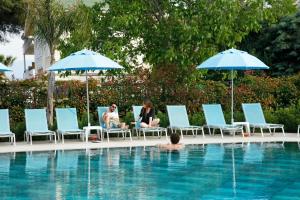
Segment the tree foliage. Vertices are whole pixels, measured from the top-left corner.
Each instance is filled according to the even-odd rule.
[[[67,8],[57,0],[32,0],[28,2],[31,3],[32,13],[32,22],[34,26],[34,33],[38,40],[40,40],[48,45],[50,52],[51,59],[50,60],[50,65],[54,64],[54,53],[60,40],[63,35],[68,33],[71,29],[74,23],[73,15],[74,15],[73,11],[76,10],[74,7]],[[54,100],[53,96],[55,80],[55,72],[50,72],[48,76],[48,93],[47,114],[48,120],[50,125],[53,125],[53,120]]]
[[[296,73],[300,71],[300,10],[296,14],[284,17],[278,23],[270,25],[271,26],[266,25],[259,33],[253,33],[248,36],[240,45],[266,62],[270,67],[269,73],[274,76],[286,75],[290,75]]]
[[[24,12],[25,14],[24,4],[23,0],[1,0],[0,3],[0,42],[2,42],[6,41],[6,35],[9,33],[20,33],[21,30],[24,25]]]
[[[143,64],[147,64],[160,72],[160,67],[167,71],[170,66],[180,69],[180,74],[173,78],[178,79],[178,83],[187,82],[192,76],[196,65],[201,63],[203,60],[221,50],[231,47],[233,47],[252,31],[258,31],[261,27],[261,22],[265,21],[274,22],[280,17],[294,11],[295,7],[293,0],[271,0],[267,1],[257,0],[234,0],[230,1],[224,0],[163,0],[147,0],[149,1],[139,0],[132,1],[126,0],[106,0],[95,5],[91,8],[86,8],[89,12],[86,16],[90,24],[88,29],[82,29],[71,32],[69,39],[64,41],[61,47],[63,53],[68,54],[72,51],[80,49],[84,46],[100,52],[121,62],[129,70]],[[82,37],[82,41],[78,39],[84,33],[90,37]]]
[[[7,66],[11,66],[16,59],[15,57],[11,56],[5,56],[0,54],[0,62]]]
[[[0,55],[0,63],[2,63],[6,66],[12,66],[13,62],[17,59],[15,57],[11,56],[5,56],[1,54]],[[4,77],[4,73],[2,72],[0,72],[0,78],[3,78]]]

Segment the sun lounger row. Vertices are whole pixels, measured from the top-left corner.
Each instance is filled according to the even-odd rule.
[[[61,140],[63,144],[65,135],[78,135],[82,139],[87,141],[87,136],[84,130],[79,129],[76,108],[56,108],[57,131],[55,132],[48,129],[46,114],[46,109],[25,109],[25,121],[26,125],[25,140],[31,144],[32,144],[32,136],[47,136],[56,143],[56,135],[58,136],[58,140]],[[215,130],[220,130],[221,136],[226,132],[229,132],[234,135],[240,132],[244,137],[243,127],[238,124],[227,124],[220,104],[204,104],[203,107],[204,114],[206,121],[206,125],[202,126],[196,126],[190,125],[185,105],[168,105],[167,109],[170,125],[168,128],[173,132],[179,131],[183,139],[184,132],[190,131],[195,137],[200,130],[204,138],[204,128],[208,129],[210,134],[215,132]],[[280,129],[285,136],[284,125],[278,124],[267,124],[260,104],[243,104],[242,106],[245,116],[246,122],[248,122],[254,133],[255,129],[260,129],[262,136],[264,136],[264,130],[267,129],[270,134],[274,134],[276,129]],[[10,131],[9,114],[8,109],[0,109],[0,137],[8,137],[11,143],[15,144],[15,134]],[[132,140],[131,131],[130,129],[113,128],[104,128],[104,123],[102,117],[104,112],[106,112],[108,107],[98,107],[97,109],[99,121],[101,127],[101,132],[106,133],[109,142],[109,134],[117,134],[121,133],[124,139],[125,139],[128,134],[131,141]],[[147,132],[157,133],[160,137],[164,132],[167,139],[167,129],[162,127],[141,128],[138,123],[135,123],[134,129],[139,137],[142,132],[145,140]],[[139,117],[141,106],[133,106],[134,119],[137,121]],[[102,133],[101,136],[103,138]]]

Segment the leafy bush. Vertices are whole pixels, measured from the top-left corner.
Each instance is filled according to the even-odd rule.
[[[101,83],[96,79],[90,79],[90,113],[92,125],[98,125],[98,117],[96,111],[97,106],[105,106],[115,102],[119,108],[119,113],[122,120],[129,124],[133,121],[132,105],[140,105],[143,98],[149,96],[153,102],[156,110],[160,110],[157,114],[161,121],[161,126],[166,127],[169,125],[168,118],[166,112],[166,105],[175,104],[179,104],[186,105],[189,115],[191,124],[200,125],[205,123],[202,108],[202,104],[209,103],[221,103],[227,123],[230,123],[230,110],[231,104],[230,89],[227,83],[223,81],[216,81],[197,79],[193,80],[188,84],[177,84],[171,79],[160,84],[159,80],[163,78],[157,74],[155,78],[156,82],[152,80],[151,73],[141,70],[130,75],[117,78],[109,77],[106,82]],[[244,116],[241,107],[241,103],[261,102],[267,121],[277,123],[285,123],[288,131],[294,131],[299,118],[299,107],[298,98],[300,95],[300,74],[289,77],[279,78],[261,77],[246,75],[240,77],[235,81],[234,110],[234,115],[235,121],[244,121]],[[18,134],[17,138],[22,138],[25,129],[24,120],[24,108],[45,108],[47,95],[47,82],[42,80],[8,81],[0,81],[0,108],[9,108],[11,125],[12,129]],[[86,107],[85,83],[77,81],[58,81],[56,84],[55,95],[55,107],[73,107],[77,108],[79,124],[81,128],[87,124]],[[56,125],[50,129],[56,131]]]
[[[159,110],[156,116],[156,117],[160,119],[160,126],[163,127],[168,127],[169,125],[169,120],[167,114],[168,113],[164,113],[160,111]]]
[[[299,123],[300,125],[300,101],[298,101],[298,103],[289,107],[285,108],[281,108],[275,111],[274,116],[275,114],[276,121],[277,123],[284,124],[285,126],[285,130],[289,132],[296,132],[297,126]]]

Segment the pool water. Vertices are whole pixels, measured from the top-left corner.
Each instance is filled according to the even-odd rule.
[[[109,149],[44,152],[40,152],[8,154],[0,154],[0,199],[244,199],[300,199],[300,152],[298,143],[287,143],[283,144],[275,143],[251,143],[253,144],[195,145],[189,145],[178,151],[169,151],[161,150],[156,147],[121,148]]]

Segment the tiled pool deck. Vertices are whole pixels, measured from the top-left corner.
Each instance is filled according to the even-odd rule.
[[[148,146],[154,146],[158,144],[164,144],[168,143],[165,137],[159,139],[156,137],[147,137],[147,140],[145,141],[141,138],[133,137],[133,142],[128,139],[124,140],[121,138],[111,138],[109,142],[105,141],[98,143],[94,143],[89,141],[88,143],[77,140],[70,140],[66,139],[64,144],[58,142],[57,144],[47,141],[33,141],[33,145],[28,144],[24,142],[17,141],[16,147],[6,142],[0,142],[0,153],[11,152],[39,151],[56,150],[81,149],[109,148],[122,147]],[[285,137],[280,133],[271,136],[266,134],[264,138],[259,134],[255,134],[254,136],[248,137],[243,138],[242,136],[228,136],[228,135],[223,138],[219,135],[212,136],[208,135],[204,138],[201,136],[194,137],[192,136],[185,136],[181,143],[186,144],[198,144],[221,143],[236,143],[259,142],[300,142],[300,137],[297,137],[297,133],[287,133]]]

